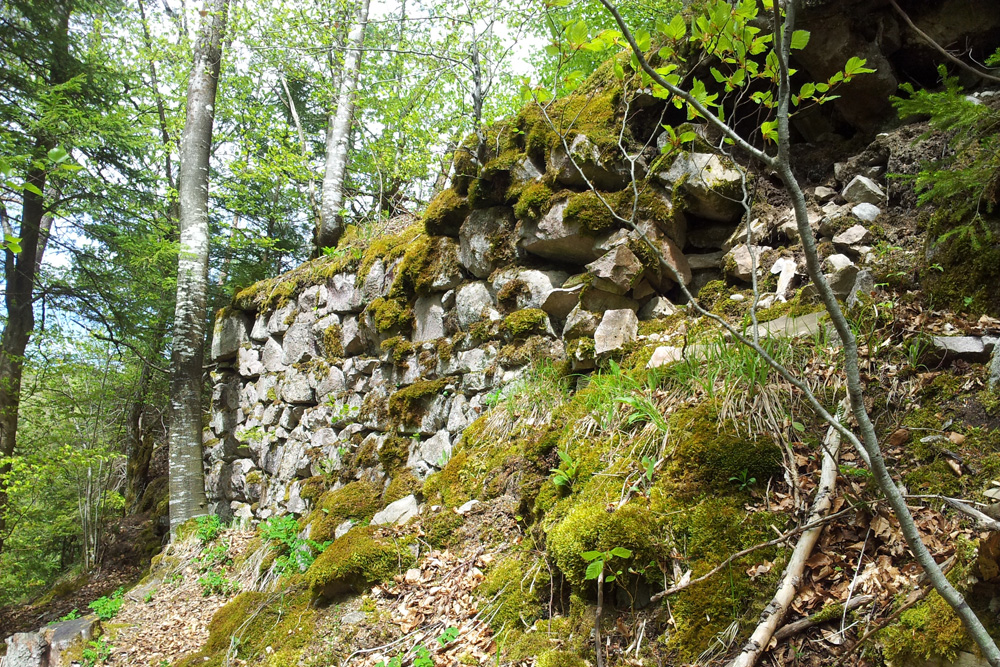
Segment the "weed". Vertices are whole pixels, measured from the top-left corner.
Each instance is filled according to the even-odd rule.
[[[116,616],[124,602],[123,596],[124,588],[119,588],[110,596],[103,596],[90,603],[88,607],[93,610],[100,620],[104,621],[112,619]]]
[[[65,621],[74,620],[80,618],[81,614],[78,609],[74,608],[69,612],[65,615],[59,618],[59,621]]]
[[[194,518],[197,527],[196,534],[199,540],[204,544],[211,542],[219,535],[223,528],[223,526],[218,516],[214,515],[205,515]]]
[[[741,492],[756,483],[756,478],[749,475],[748,469],[744,469],[739,473],[729,478],[729,481],[737,483]]]
[[[631,550],[619,546],[607,551],[588,551],[581,554],[582,558],[589,563],[586,570],[585,579],[590,580],[596,580],[604,571],[609,561],[616,557],[624,559],[630,558],[632,554]],[[620,569],[606,576],[603,581],[610,583],[623,573]]]
[[[87,646],[83,649],[81,663],[82,667],[94,667],[95,665],[102,664],[110,658],[114,647],[108,643],[106,638],[102,637],[97,640],[90,641]]]
[[[258,530],[263,539],[271,543],[274,550],[280,552],[274,562],[274,570],[281,574],[292,571],[305,572],[314,561],[317,554],[325,550],[332,542],[321,543],[299,537],[299,531],[298,524],[294,517],[287,515],[280,517],[272,517],[258,525]]]
[[[553,483],[557,486],[568,488],[572,487],[578,473],[579,465],[579,461],[575,459],[566,451],[557,451],[558,455],[561,461],[560,467],[551,469]]]
[[[196,581],[202,588],[203,596],[206,597],[213,594],[228,595],[234,592],[238,589],[238,585],[224,577],[217,572],[208,572]]]

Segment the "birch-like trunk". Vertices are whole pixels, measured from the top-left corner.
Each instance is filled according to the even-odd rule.
[[[209,162],[213,128],[214,110],[221,62],[222,38],[227,18],[228,0],[206,0],[204,18],[194,51],[187,93],[186,118],[180,145],[180,166],[178,178],[179,226],[180,246],[178,260],[177,290],[171,362],[171,417],[169,439],[169,507],[171,536],[175,535],[177,527],[189,519],[206,514],[207,508],[202,461],[202,378],[207,300],[206,294],[209,244],[208,209]]]
[[[336,112],[330,119],[326,152],[326,163],[321,195],[321,219],[314,238],[314,254],[319,255],[324,247],[335,247],[344,231],[342,211],[344,204],[344,187],[348,158],[348,149],[354,113],[356,89],[360,69],[364,37],[368,19],[369,0],[359,0],[357,15],[348,38],[346,54],[337,102]]]

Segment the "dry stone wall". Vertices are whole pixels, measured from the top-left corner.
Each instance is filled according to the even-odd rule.
[[[208,493],[216,514],[248,520],[309,512],[311,500],[327,490],[360,479],[386,488],[385,504],[407,498],[428,475],[442,468],[465,429],[534,360],[545,358],[584,372],[602,358],[624,353],[639,337],[640,321],[673,315],[682,299],[675,276],[695,292],[714,280],[747,284],[756,265],[760,277],[780,273],[777,290],[764,296],[767,304],[785,300],[803,281],[801,256],[767,251],[798,242],[790,210],[772,210],[770,217],[743,223],[741,172],[726,158],[708,153],[682,153],[664,162],[656,148],[640,160],[639,188],[633,191],[626,164],[578,133],[565,150],[551,150],[539,161],[512,139],[510,150],[460,179],[430,205],[424,219],[395,239],[360,250],[352,262],[323,258],[284,277],[257,285],[218,315],[212,347],[213,373],[212,416],[204,437]],[[810,208],[815,235],[833,242],[844,254],[830,265],[831,275],[846,271],[842,296],[848,296],[859,272],[853,261],[869,251],[851,204],[867,202],[880,192],[875,182],[854,180],[843,192],[817,187]],[[629,226],[617,224],[601,200],[620,202],[633,193],[631,211],[648,244]],[[657,254],[675,268],[670,276],[660,269]],[[613,191],[597,193],[585,189],[586,180]]]

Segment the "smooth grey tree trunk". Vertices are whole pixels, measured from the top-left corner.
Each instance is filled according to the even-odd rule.
[[[369,10],[369,0],[359,0],[357,15],[348,38],[347,49],[335,113],[330,120],[326,152],[326,163],[321,195],[321,219],[314,238],[314,254],[320,254],[323,247],[335,247],[344,230],[342,211],[344,203],[344,185],[347,168],[349,142],[354,113],[356,89],[360,69],[363,45]]]
[[[209,164],[217,88],[221,62],[222,38],[227,18],[228,0],[206,0],[202,24],[195,47],[187,92],[186,119],[180,142],[180,167],[178,177],[179,231],[180,246],[178,260],[177,292],[172,342],[171,369],[171,417],[169,439],[169,507],[171,536],[176,535],[176,529],[187,520],[208,513],[202,461],[202,378],[207,300],[206,294],[209,244],[208,209]]]

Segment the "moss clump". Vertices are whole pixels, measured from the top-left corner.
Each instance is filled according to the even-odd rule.
[[[569,225],[578,225],[584,230],[593,234],[608,230],[614,226],[614,219],[612,213],[594,191],[588,191],[570,196],[564,212],[564,222]]]
[[[445,509],[424,519],[422,523],[424,538],[432,548],[439,549],[447,548],[457,541],[456,531],[464,524],[464,517],[449,509]]]
[[[452,189],[445,189],[428,204],[422,219],[426,233],[431,236],[458,236],[459,230],[470,210],[468,203]]]
[[[717,403],[709,400],[692,407],[677,411],[670,419],[670,431],[677,435],[678,444],[671,465],[678,481],[677,491],[682,494],[709,493],[733,489],[736,485],[730,478],[747,479],[754,478],[761,484],[781,471],[781,452],[772,441],[755,440],[739,435],[731,424],[720,423]]]
[[[367,526],[352,529],[349,534],[337,540],[321,554],[305,573],[306,580],[314,593],[327,598],[352,591],[358,593],[363,592],[373,585],[389,579],[414,561],[407,547],[413,538],[385,539],[377,536],[375,527]]]
[[[548,164],[551,151],[557,147],[561,147],[564,139],[568,145],[579,134],[583,134],[597,147],[600,154],[596,161],[600,163],[613,159],[620,159],[621,154],[618,142],[621,89],[615,85],[601,90],[594,80],[597,75],[596,71],[589,83],[585,82],[575,93],[547,105],[545,111],[536,103],[524,106],[514,122],[524,142],[525,151],[538,164]],[[626,130],[625,143],[632,141],[630,133]]]
[[[309,591],[294,587],[278,596],[260,592],[246,592],[240,594],[216,612],[209,625],[209,638],[202,650],[175,663],[179,667],[209,666],[218,667],[226,663],[227,655],[233,645],[237,648],[235,658],[241,661],[261,660],[261,664],[271,667],[291,667],[298,664],[304,650],[315,635],[316,611],[311,608]]]
[[[406,464],[408,456],[410,443],[410,439],[399,436],[389,436],[383,442],[378,451],[378,459],[386,473],[392,474]],[[408,495],[404,493],[401,497]]]
[[[522,220],[534,220],[540,218],[547,208],[553,195],[552,189],[543,181],[537,181],[526,185],[521,191],[517,201],[514,206],[514,212],[517,219]]]
[[[640,563],[644,565],[658,560],[652,527],[658,522],[648,509],[636,503],[630,503],[610,513],[602,503],[577,500],[563,520],[550,530],[547,540],[548,549],[554,561],[570,583],[578,587],[583,585],[588,564],[580,555],[587,551],[608,551],[616,547],[624,547],[632,551],[633,557],[629,562]]]
[[[534,335],[545,335],[550,329],[548,315],[540,309],[524,309],[510,314],[503,320],[501,328],[507,337],[513,340],[523,340]]]
[[[522,628],[525,624],[529,626],[537,619],[541,617],[542,607],[537,591],[542,587],[533,587],[531,579],[525,580],[525,572],[536,571],[536,565],[528,554],[518,554],[498,561],[487,573],[477,592],[485,600],[495,600],[492,607],[495,611],[492,615],[490,625],[494,632],[499,632],[504,628]]]
[[[925,599],[901,614],[897,623],[882,630],[878,635],[886,659],[896,664],[908,664],[939,658],[947,662],[954,660],[961,649],[969,644],[970,640],[961,621],[948,603],[933,590]],[[972,567],[976,557],[976,545],[960,538],[957,551],[958,562],[948,574],[948,578],[960,593],[965,593],[975,579],[972,575]],[[980,618],[986,617],[980,612]]]
[[[418,423],[425,413],[430,400],[443,392],[448,383],[448,378],[441,378],[436,380],[425,380],[419,381],[392,394],[389,399],[389,417],[395,423],[401,425],[414,425]]]
[[[422,484],[409,469],[404,469],[398,471],[393,477],[385,492],[382,503],[389,504],[407,496],[419,494],[422,488]]]
[[[396,336],[386,340],[381,343],[381,350],[386,353],[395,365],[400,365],[409,355],[413,353],[414,347],[412,343],[407,339],[401,336]]]
[[[420,237],[410,244],[404,255],[389,292],[389,298],[403,300],[416,296],[425,296],[435,291],[434,286],[435,281],[439,276],[460,273],[458,257],[458,247],[455,241],[448,237]]]
[[[310,539],[320,543],[333,539],[336,527],[348,519],[360,522],[370,519],[381,507],[381,490],[372,483],[364,481],[354,481],[336,490],[322,493],[315,504],[315,508],[305,521],[310,527]]]
[[[574,652],[562,650],[550,650],[538,656],[537,667],[584,667],[588,664],[581,656]]]
[[[511,170],[517,162],[524,155],[515,149],[502,152],[499,156],[486,163],[476,179],[471,180],[468,191],[468,202],[471,207],[476,209],[489,207],[505,203],[511,184]]]
[[[922,285],[935,309],[949,308],[966,312],[975,317],[984,314],[1000,317],[1000,292],[995,286],[1000,283],[1000,244],[995,242],[1000,232],[1000,223],[983,221],[981,226],[967,222],[943,206],[933,217],[928,231],[926,255],[931,258],[926,267],[920,270],[919,275]]]
[[[448,507],[457,507],[471,498],[464,486],[461,473],[469,459],[464,452],[453,452],[452,456],[442,470],[429,476],[425,481],[423,487],[423,495],[428,502],[438,503]]]
[[[339,359],[344,356],[344,351],[342,341],[342,333],[340,325],[335,324],[326,328],[323,333],[322,344],[325,357],[330,360]]]
[[[412,328],[413,318],[413,312],[404,299],[392,298],[388,299],[380,297],[373,300],[369,305],[367,309],[371,315],[378,331],[383,333],[396,330],[402,330],[407,331]]]

